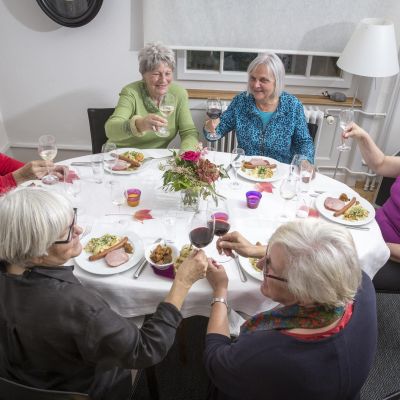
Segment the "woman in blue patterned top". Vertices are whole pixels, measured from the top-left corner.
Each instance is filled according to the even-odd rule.
[[[258,155],[270,157],[281,162],[290,163],[295,154],[300,154],[305,156],[312,165],[314,161],[314,146],[307,125],[302,104],[295,96],[283,91],[285,72],[284,67],[279,57],[272,53],[264,53],[253,60],[248,67],[248,87],[246,92],[242,92],[233,99],[228,108],[222,115],[220,119],[206,121],[204,133],[208,141],[218,140],[230,131],[235,130],[239,146],[245,150],[246,155]]]

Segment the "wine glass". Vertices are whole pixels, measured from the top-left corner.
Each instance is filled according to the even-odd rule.
[[[245,155],[245,151],[241,148],[236,148],[232,149],[232,153],[231,164],[232,165],[234,172],[234,179],[232,183],[231,184],[231,188],[234,189],[239,189],[240,184],[239,183],[237,177],[237,169],[241,167],[243,159]]]
[[[159,105],[159,109],[163,117],[168,118],[174,112],[175,108],[175,102],[176,104],[175,96],[170,93],[166,93],[163,97],[162,95]],[[168,128],[164,126],[160,126],[156,132],[155,132],[157,136],[161,137],[165,137],[169,136],[169,132]]]
[[[214,234],[216,237],[220,237],[224,235],[229,232],[230,228],[230,223],[228,210],[227,205],[225,200],[219,200],[218,205],[214,207],[210,207],[210,215],[215,221],[215,227]],[[226,262],[232,260],[228,257],[213,257],[219,262]]]
[[[351,149],[351,147],[346,144],[346,140],[342,135],[343,132],[350,123],[354,121],[354,112],[351,108],[350,110],[347,109],[345,110],[340,111],[339,116],[339,125],[341,129],[341,140],[342,142],[337,148],[340,152],[347,151]]]
[[[113,169],[116,164],[118,160],[118,155],[116,152],[117,146],[116,144],[111,142],[107,142],[102,145],[102,153],[104,153],[104,157],[103,161],[105,166],[110,173],[112,173]]]
[[[111,200],[112,204],[118,206],[118,213],[120,213],[120,208],[125,202],[125,194],[121,184],[117,181],[110,181],[110,188]]]
[[[192,245],[198,248],[202,248],[205,247],[211,243],[213,239],[215,230],[215,219],[208,210],[202,210],[195,213],[192,218],[189,224],[189,238]]]
[[[219,119],[222,113],[222,104],[220,100],[218,99],[208,99],[206,103],[206,112],[207,116],[211,119]]]
[[[288,217],[288,214],[287,210],[289,201],[293,199],[297,194],[298,188],[298,182],[299,180],[297,176],[293,175],[290,175],[282,181],[280,188],[280,195],[284,200],[285,201],[283,214],[281,215],[284,217]]]
[[[50,161],[54,160],[57,154],[57,150],[56,141],[55,137],[51,135],[43,135],[39,137],[38,152],[39,156],[44,160],[48,160]],[[48,168],[47,174],[42,178],[42,182],[49,185],[57,183],[59,180],[57,176],[52,174]]]

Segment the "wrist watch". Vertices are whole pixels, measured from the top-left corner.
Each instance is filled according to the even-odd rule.
[[[225,305],[229,311],[229,306],[226,299],[221,297],[214,297],[211,302],[211,306],[218,302],[221,303],[225,304]]]

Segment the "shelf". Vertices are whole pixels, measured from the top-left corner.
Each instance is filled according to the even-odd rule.
[[[295,95],[304,105],[327,106],[332,106],[341,107],[346,106],[351,107],[353,99],[352,97],[347,97],[346,101],[342,102],[336,102],[329,99],[321,95]],[[222,100],[227,100],[229,101],[240,92],[238,91],[212,90],[198,89],[187,89],[190,99],[197,99],[218,98]],[[354,106],[358,108],[362,108],[362,104],[360,100],[356,99]]]

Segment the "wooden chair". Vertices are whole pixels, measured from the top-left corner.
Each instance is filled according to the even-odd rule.
[[[104,126],[109,117],[111,116],[115,109],[113,108],[89,108],[87,110],[89,122],[92,144],[92,152],[93,154],[101,152],[102,145],[108,140],[106,136],[105,130]]]
[[[390,260],[388,260],[385,265],[381,268],[373,278],[373,282],[376,292],[387,293],[400,293],[400,263]],[[395,180],[395,178],[390,178],[384,177],[381,182],[374,202],[377,207],[382,206],[389,197],[391,187]]]
[[[60,391],[41,389],[35,388],[12,381],[5,378],[0,377],[0,399],[11,400],[90,400],[90,397],[86,394],[81,393]]]

